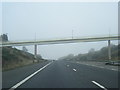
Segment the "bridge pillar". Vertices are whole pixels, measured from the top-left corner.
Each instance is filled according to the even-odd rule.
[[[108,57],[110,61],[111,59],[111,47],[110,40],[108,40]]]
[[[34,58],[37,59],[37,45],[34,45]]]

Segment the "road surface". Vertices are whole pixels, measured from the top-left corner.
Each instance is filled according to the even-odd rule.
[[[109,88],[118,88],[118,71],[111,70],[103,68],[99,68],[82,64],[74,63],[67,61],[59,60],[61,61],[52,61],[54,62],[49,61],[32,65],[27,66],[20,68],[19,68],[12,70],[3,72],[3,83],[2,83],[3,88],[40,88],[100,88],[104,90],[106,90]]]

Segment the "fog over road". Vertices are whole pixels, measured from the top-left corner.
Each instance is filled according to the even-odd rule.
[[[118,71],[110,70],[108,69],[95,67],[78,63],[74,63],[67,61],[60,60],[58,61],[49,61],[32,65],[27,66],[20,68],[8,71],[3,72],[3,88],[10,88],[16,85],[17,84],[19,84],[16,88],[101,88],[105,90],[109,88],[118,88]],[[25,81],[25,78],[30,76],[30,75],[34,73],[35,74],[30,77],[32,78],[27,78],[29,79]],[[23,83],[20,81],[24,80],[25,82]],[[21,82],[23,84],[20,84]]]

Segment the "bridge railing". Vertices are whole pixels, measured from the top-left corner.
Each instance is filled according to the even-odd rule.
[[[0,47],[5,46],[15,46],[30,45],[35,45],[35,44],[39,45],[54,44],[69,43],[85,42],[94,42],[99,41],[114,40],[119,40],[120,38],[120,36],[111,36],[109,37],[105,36],[103,37],[93,37],[79,38],[71,38],[57,39],[44,40],[40,40],[26,41],[18,41],[14,42],[16,41],[12,42],[14,41],[2,42],[0,43]]]

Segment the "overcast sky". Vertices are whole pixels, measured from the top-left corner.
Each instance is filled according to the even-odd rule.
[[[2,3],[2,28],[3,32],[0,33],[8,33],[9,40],[12,41],[16,41],[33,40],[37,39],[38,40],[45,40],[63,38],[68,38],[66,37],[72,38],[72,29],[73,31],[73,38],[80,37],[86,37],[109,36],[109,32],[111,36],[112,35],[117,35],[118,33],[118,6],[117,2],[65,2],[48,2],[44,3],[40,2],[33,3],[35,2],[23,2],[19,3],[11,2],[6,2]],[[38,53],[41,54],[43,58],[56,59],[62,56],[73,53],[75,55],[79,54],[80,53],[86,53],[91,48],[95,48],[93,49],[98,50],[101,48],[105,46],[107,46],[107,42],[103,41],[104,42],[99,42],[79,43],[70,44],[50,45],[44,45],[38,46]],[[26,47],[30,50],[28,51],[33,53],[34,50],[33,46],[28,46]],[[113,44],[117,44],[117,41],[112,41]]]

